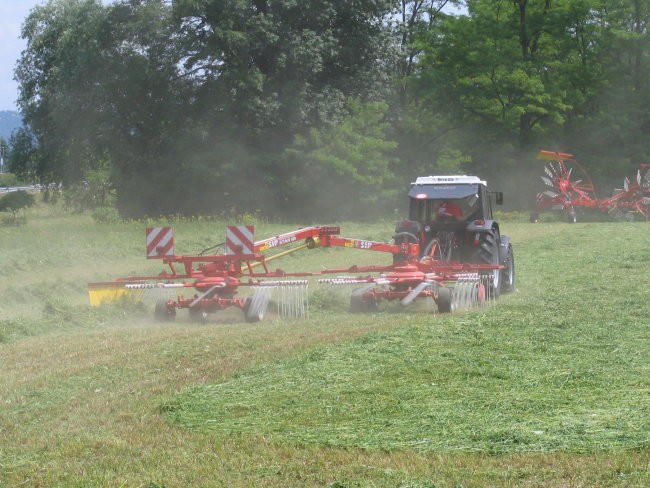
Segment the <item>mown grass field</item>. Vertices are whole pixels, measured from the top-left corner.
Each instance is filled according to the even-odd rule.
[[[174,324],[156,324],[143,306],[117,306],[92,309],[86,305],[86,282],[161,270],[160,262],[144,260],[144,223],[96,225],[86,216],[73,216],[43,206],[29,211],[26,225],[0,227],[0,486],[117,486],[140,487],[218,486],[441,487],[454,486],[650,486],[650,317],[648,267],[650,260],[650,226],[645,223],[592,223],[586,224],[502,222],[502,232],[512,236],[517,260],[518,290],[485,309],[446,317],[408,307],[359,316],[347,313],[345,300],[313,288],[310,318],[249,324],[228,319],[220,323],[193,324],[181,313]],[[286,258],[279,266],[296,269],[383,261],[387,258],[369,252],[318,249]],[[175,222],[177,252],[193,253],[223,240],[224,222]],[[392,222],[342,225],[344,235],[384,241],[391,236]],[[258,224],[258,237],[266,237],[294,228],[295,224]]]

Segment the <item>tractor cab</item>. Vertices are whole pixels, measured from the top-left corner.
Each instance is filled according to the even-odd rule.
[[[487,195],[487,183],[474,176],[429,176],[427,177],[419,177],[412,185],[408,194],[409,200],[409,219],[420,223],[424,225],[428,224],[435,227],[444,228],[454,227],[453,223],[461,223],[461,227],[465,226],[468,221],[479,219],[492,219],[492,209],[491,202]]]

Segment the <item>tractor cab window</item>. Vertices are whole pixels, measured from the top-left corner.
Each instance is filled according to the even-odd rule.
[[[420,222],[439,221],[463,221],[481,217],[479,191],[478,185],[420,185],[412,188],[410,194],[410,207],[409,218]]]
[[[409,215],[409,219],[419,222],[425,222],[429,220],[435,209],[433,200],[411,199],[411,202]]]
[[[434,212],[430,220],[443,221],[464,221],[476,217],[476,213],[479,208],[477,195],[471,195],[467,197],[456,199],[432,200]]]

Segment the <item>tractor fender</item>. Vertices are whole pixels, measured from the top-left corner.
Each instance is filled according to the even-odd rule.
[[[405,232],[409,232],[415,235],[419,236],[422,229],[422,224],[416,221],[404,220],[396,223],[395,229],[395,233]]]
[[[493,220],[489,220],[479,221],[475,220],[468,223],[468,224],[465,230],[474,244],[475,247],[481,243],[481,235],[494,232],[498,237],[500,234],[499,227],[497,222]],[[497,250],[499,257],[499,262],[501,262],[503,254],[501,245]]]
[[[478,232],[482,233],[483,232],[487,232],[493,230],[499,233],[499,227],[497,222],[493,220],[487,220],[481,221],[485,223],[479,225],[476,220],[468,223],[466,230],[468,232],[474,232],[474,233]]]
[[[500,238],[500,250],[501,264],[505,266],[508,256],[508,248],[510,245],[511,240],[509,236],[501,235]]]

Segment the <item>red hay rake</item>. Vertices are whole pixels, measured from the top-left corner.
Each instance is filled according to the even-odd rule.
[[[423,298],[434,300],[440,313],[466,309],[484,303],[495,296],[492,283],[495,272],[504,266],[440,260],[429,255],[421,257],[419,244],[411,242],[388,243],[341,237],[339,227],[331,226],[308,227],[259,241],[253,241],[254,228],[250,226],[232,226],[227,229],[225,251],[217,254],[179,255],[174,254],[172,229],[168,227],[147,229],[147,258],[161,259],[169,269],[153,276],[130,276],[110,282],[88,284],[91,305],[99,305],[106,301],[131,296],[139,298],[146,292],[170,291],[176,296],[157,299],[154,314],[157,319],[163,321],[173,320],[178,309],[188,309],[191,318],[202,321],[211,313],[233,307],[242,310],[247,321],[260,321],[264,319],[273,293],[276,292],[278,314],[285,317],[302,317],[307,314],[309,277],[337,274],[346,276],[320,278],[319,283],[334,285],[360,285],[351,296],[351,311],[373,310],[381,300],[400,300],[404,305]],[[270,269],[268,262],[302,249],[314,249],[319,247],[336,247],[389,253],[393,255],[393,264],[381,266],[353,266],[315,271],[287,272],[281,269]],[[293,247],[270,256],[265,253],[284,246]],[[241,289],[249,289],[246,297],[239,294]]]
[[[616,189],[611,197],[601,198],[597,197],[592,181],[582,166],[575,160],[571,154],[542,150],[538,155],[538,159],[550,161],[545,167],[546,176],[541,176],[542,180],[549,189],[537,194],[537,201],[536,210],[531,213],[531,222],[537,222],[539,218],[539,213],[549,209],[565,211],[569,222],[575,223],[577,219],[576,214],[576,208],[581,207],[606,212],[620,220],[634,220],[635,216],[640,215],[646,221],[650,220],[650,165],[642,164],[637,172],[635,182],[626,177],[622,189]],[[574,169],[581,173],[582,179],[574,180],[575,175]]]

